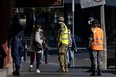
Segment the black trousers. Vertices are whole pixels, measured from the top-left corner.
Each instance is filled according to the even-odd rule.
[[[41,65],[40,59],[41,61],[41,53],[30,52],[30,61],[31,59],[30,65],[33,65],[35,58],[36,55],[36,69],[39,69],[40,63]]]
[[[4,58],[0,58],[0,69],[3,69],[4,65]]]

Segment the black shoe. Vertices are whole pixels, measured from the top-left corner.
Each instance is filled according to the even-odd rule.
[[[20,76],[20,73],[17,71],[15,71],[11,74],[13,74],[13,76]]]
[[[85,72],[92,72],[94,70],[90,69]]]
[[[72,65],[68,64],[68,68],[72,67],[70,66]]]
[[[89,75],[91,76],[98,76],[94,73],[93,73],[91,74]]]
[[[98,71],[97,76],[102,76],[102,72],[100,71]]]
[[[95,71],[91,71],[93,72],[89,75],[92,76],[97,76],[97,72]]]
[[[32,71],[32,66],[31,68],[30,66],[28,71]]]
[[[101,76],[103,75],[99,73],[98,75],[97,73],[97,76]]]

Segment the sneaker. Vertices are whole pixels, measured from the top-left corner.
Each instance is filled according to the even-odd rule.
[[[40,70],[38,69],[35,71],[38,73],[40,73]]]

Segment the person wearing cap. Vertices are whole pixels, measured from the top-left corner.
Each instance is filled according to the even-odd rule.
[[[70,28],[68,28],[68,32],[69,36],[68,34],[69,38],[68,36],[69,41],[67,54],[68,66],[68,68],[70,68],[73,57],[74,56],[73,51],[73,46],[72,48],[73,44],[72,36]]]
[[[89,53],[91,64],[91,65],[88,71],[87,69],[87,72],[92,72],[93,70],[92,71],[93,65],[93,60],[92,55],[93,57],[92,51],[90,47],[90,44],[92,40],[92,30],[91,32],[92,27],[95,23],[94,24],[95,18],[93,17],[89,17],[88,22],[88,23],[90,26],[89,34],[88,41],[89,39],[88,44],[88,48],[87,46]]]
[[[16,17],[14,17],[12,21],[12,24],[9,31],[9,37],[8,35],[9,39],[8,37],[9,44],[11,47],[11,53],[13,60],[13,62],[15,66],[15,71],[13,68],[13,73],[11,73],[15,76],[19,76],[20,75],[20,71],[21,57],[23,56],[24,50],[23,51],[24,48],[23,47],[24,43],[23,45],[24,39],[23,41],[24,33],[24,29],[20,23],[18,18]]]
[[[68,36],[68,29],[64,22],[64,18],[63,17],[59,17],[58,20],[58,24],[60,27],[58,30],[57,42],[58,52],[58,58],[60,65],[60,69],[57,71],[62,72],[68,72],[68,66],[67,57],[68,43],[69,43]]]
[[[104,48],[103,47],[104,39],[103,41],[104,37],[103,35],[103,31],[100,27],[100,25],[98,21],[99,20],[95,20],[90,23],[94,24],[90,26],[92,27],[91,30],[91,39],[90,37],[91,42],[89,43],[89,47],[91,51],[92,55],[91,56],[91,62],[93,63],[92,68],[92,73],[89,75],[93,76],[97,76],[95,75],[100,76],[102,75],[102,56]]]

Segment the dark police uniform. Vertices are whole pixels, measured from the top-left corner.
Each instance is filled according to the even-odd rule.
[[[19,24],[18,24],[17,20],[11,27],[11,38],[10,42],[11,46],[11,53],[13,60],[14,65],[15,63],[15,70],[12,74],[15,76],[19,76],[20,75],[19,70],[20,70],[21,58],[23,55],[23,38],[24,32],[23,27]]]

